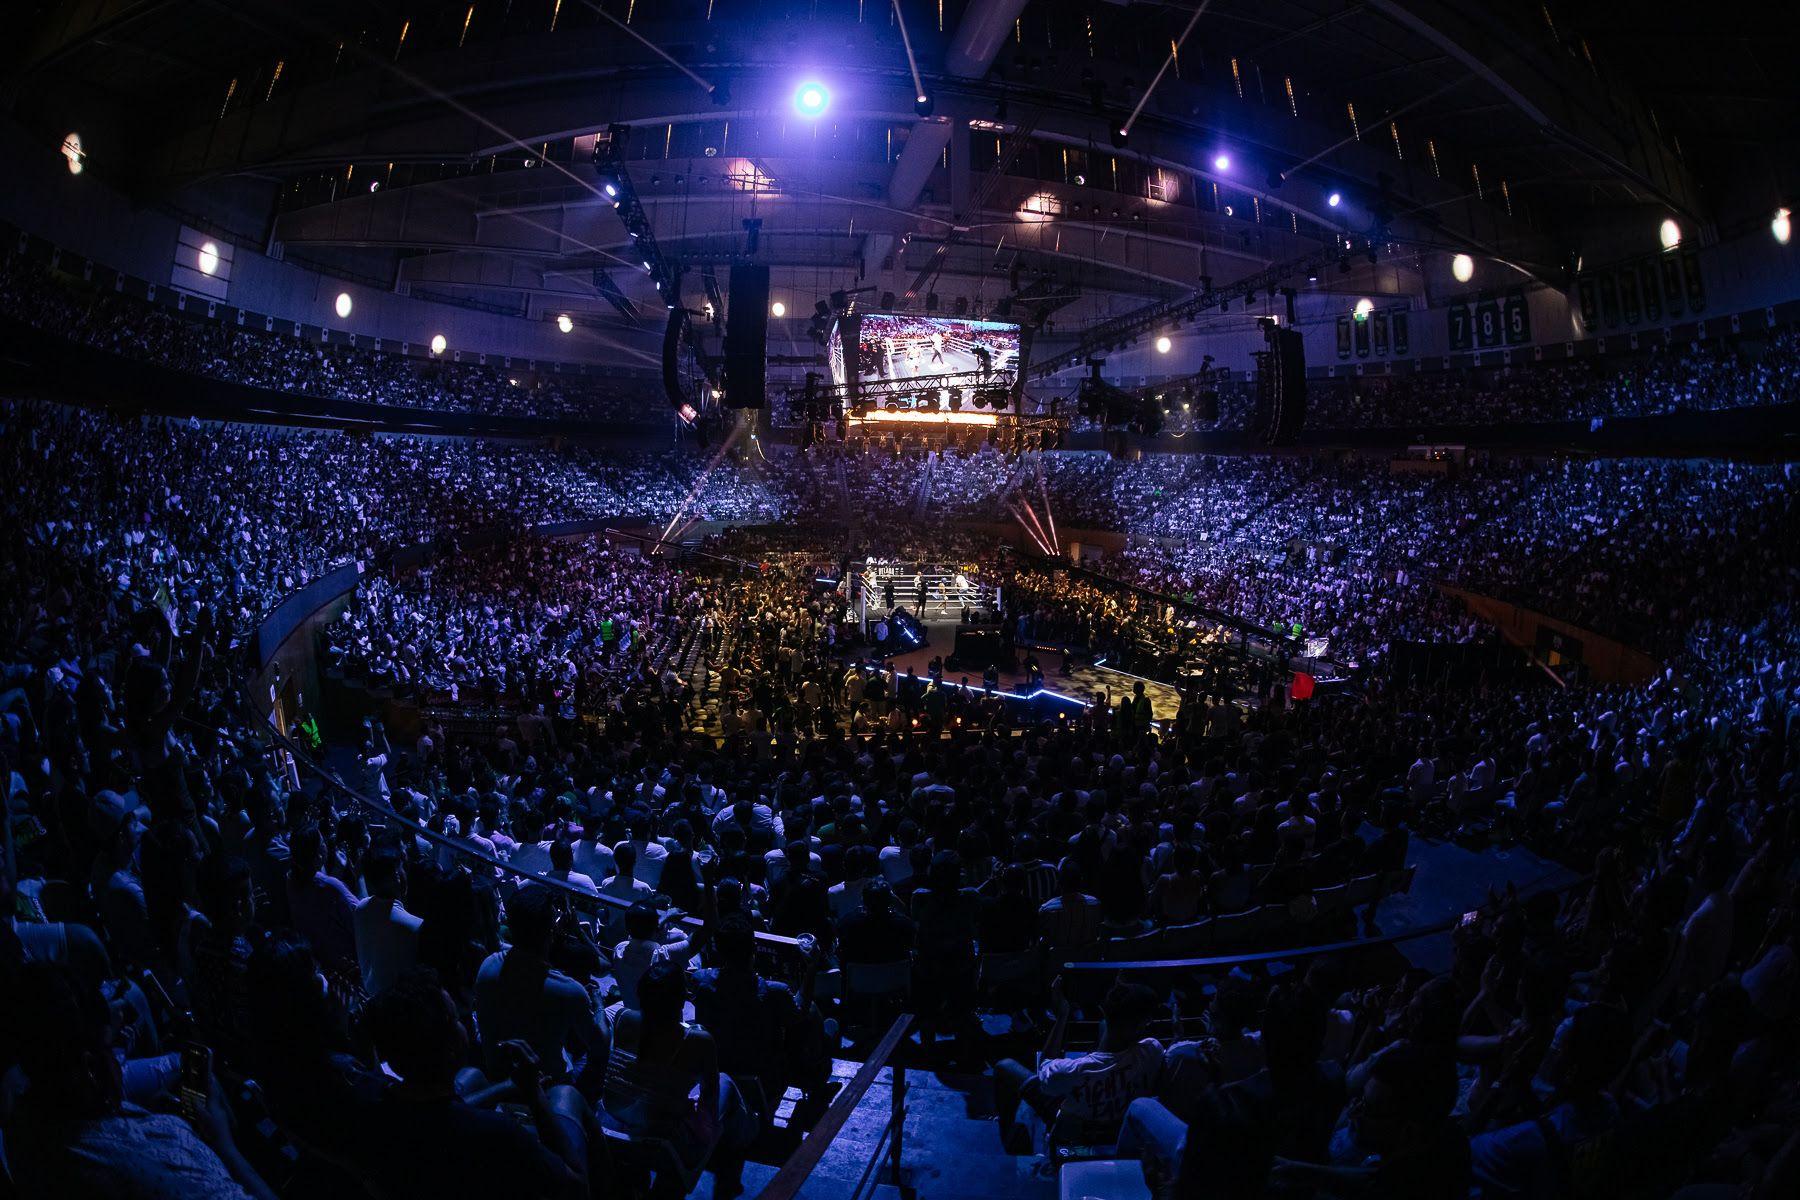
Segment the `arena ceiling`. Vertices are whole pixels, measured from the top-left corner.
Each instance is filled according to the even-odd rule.
[[[43,0],[11,6],[6,96],[18,120],[48,140],[79,128],[98,174],[220,230],[353,279],[506,306],[582,308],[605,320],[662,307],[593,169],[597,133],[628,125],[627,168],[664,255],[684,267],[684,300],[704,305],[707,276],[751,255],[745,219],[761,221],[754,252],[803,312],[829,291],[856,286],[983,311],[1029,291],[1065,330],[1286,263],[1341,253],[1350,272],[1326,271],[1319,286],[1392,293],[1424,291],[1449,254],[1464,251],[1554,283],[1604,228],[1676,217],[1705,237],[1757,219],[1795,190],[1800,91],[1787,57],[1796,41],[1759,11],[1564,0],[1545,5],[1411,0],[1211,0],[1207,1],[903,0],[899,7],[919,70],[917,88],[891,2],[870,0]],[[793,89],[804,79],[828,84],[832,104],[815,119],[796,114]]]

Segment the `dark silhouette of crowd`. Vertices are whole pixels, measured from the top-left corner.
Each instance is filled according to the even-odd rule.
[[[704,1166],[728,1195],[791,1093],[804,1122],[830,1100],[832,1054],[881,1030],[884,1005],[914,1014],[921,1059],[992,1078],[1002,1150],[1063,1156],[1092,1145],[1139,1160],[1158,1195],[1790,1195],[1796,1178],[1796,650],[1793,480],[1785,469],[1710,462],[1491,462],[1423,481],[1354,460],[1045,458],[1045,488],[1063,519],[1107,523],[1147,540],[1105,568],[1263,619],[1293,619],[1367,653],[1353,692],[1320,698],[1190,691],[1161,717],[1139,690],[1116,703],[1033,708],[941,666],[899,667],[812,568],[851,553],[1016,571],[1019,616],[1096,640],[1103,585],[1029,578],[981,537],[929,527],[825,533],[781,466],[447,440],[379,439],[140,419],[8,401],[0,616],[7,812],[0,937],[6,1174],[21,1195],[440,1195],[488,1189],[565,1196],[684,1191]],[[1357,949],[1205,971],[1062,971],[1054,966],[1195,944],[1225,951],[1287,948],[1368,934],[1380,906],[1344,906],[1345,891],[1403,874],[1428,835],[1527,847],[1569,865],[1574,887],[1472,897],[1439,971]],[[1644,686],[1401,680],[1380,670],[1380,643],[1476,635],[1467,612],[1428,600],[1433,578],[1476,585],[1644,638],[1663,668]],[[351,606],[323,642],[344,677],[419,696],[316,714],[328,736],[313,750],[275,736],[246,685],[245,641],[276,600],[345,561],[366,565]],[[552,519],[687,509],[785,528],[723,536],[688,561],[524,533]],[[482,723],[447,718],[423,701],[466,690],[506,706]],[[389,562],[394,546],[421,544],[431,575]]]
[[[1645,335],[1645,349],[1584,359],[1391,375],[1364,375],[1310,383],[1306,427],[1317,430],[1393,426],[1472,426],[1650,416],[1793,404],[1800,399],[1796,370],[1800,365],[1800,333],[1790,328],[1757,335],[1676,343]]]
[[[313,343],[292,333],[293,323],[276,321],[273,329],[233,325],[96,288],[67,276],[53,277],[41,267],[14,255],[0,255],[0,311],[45,332],[94,350],[218,380],[290,394],[430,411],[595,422],[646,424],[669,409],[659,380],[609,372],[601,375],[488,365],[445,357],[416,358],[352,345],[344,331],[331,342]]]

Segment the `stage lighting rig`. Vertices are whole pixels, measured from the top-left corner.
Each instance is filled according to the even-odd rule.
[[[605,136],[596,139],[595,165],[603,193],[610,197],[639,258],[658,289],[672,301],[676,272],[662,257],[648,218],[632,183],[624,157],[630,134],[630,126],[612,125]]]
[[[676,338],[687,342],[706,380],[706,395],[720,386],[711,359],[703,353],[680,298],[680,268],[662,256],[648,218],[632,183],[625,157],[631,131],[628,125],[613,124],[596,140],[594,163],[603,194],[609,196],[638,256],[664,303]],[[614,296],[618,289],[607,278],[608,298],[624,313],[627,304],[622,295]],[[692,424],[692,417],[682,411],[682,419]],[[596,272],[596,286],[600,286],[601,272]]]
[[[1218,286],[1210,276],[1200,276],[1201,289],[1180,299],[1158,302],[1087,329],[1071,353],[1077,361],[1138,336],[1149,335],[1213,311],[1229,314],[1231,301],[1247,294],[1274,293],[1283,282],[1294,275],[1319,271],[1340,254],[1335,245],[1329,245],[1292,260],[1276,264],[1249,277]],[[1030,374],[1040,379],[1064,369],[1068,359],[1061,357],[1034,366]]]

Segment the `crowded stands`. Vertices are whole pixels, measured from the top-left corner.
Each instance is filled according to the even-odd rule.
[[[1793,6],[1038,0],[219,5],[33,0],[0,12],[0,916],[0,1200],[1790,1200],[1800,1192],[1800,269]]]
[[[1097,650],[1157,608],[1023,562],[950,525],[808,534],[843,505],[818,478],[900,475],[909,460],[773,458],[748,466],[448,440],[381,439],[142,419],[15,401],[4,409],[7,494],[8,1011],[17,1079],[6,1161],[26,1195],[174,1171],[207,1194],[292,1194],[357,1185],[384,1196],[444,1189],[433,1139],[472,1139],[486,1171],[536,1193],[598,1194],[637,1177],[667,1187],[701,1162],[728,1193],[791,1088],[803,1115],[828,1100],[832,1049],[868,1032],[867,979],[899,955],[922,1054],[992,1078],[1004,1151],[1052,1155],[1095,1142],[1139,1160],[1154,1188],[1182,1197],[1235,1177],[1320,1193],[1573,1195],[1569,1172],[1607,1170],[1644,1188],[1791,1182],[1793,982],[1794,493],[1786,469],[1688,461],[1490,462],[1425,480],[1349,459],[1045,456],[1046,491],[1066,517],[1131,529],[1134,546],[1102,571],[1262,619],[1298,620],[1354,645],[1491,636],[1429,586],[1450,579],[1649,636],[1667,672],[1636,690],[1540,683],[1507,691],[1394,681],[1367,667],[1361,695],[1299,705],[1194,693],[1165,721],[1128,701],[1045,722],[949,672],[891,667],[811,567],[848,551],[1010,570],[1021,632]],[[1243,950],[1339,937],[1343,893],[1407,867],[1411,838],[1452,834],[1524,842],[1593,872],[1574,890],[1490,897],[1456,933],[1449,972],[1371,968],[1351,955],[1310,959],[1299,972],[1052,977],[1054,961],[1165,949]],[[327,712],[320,765],[351,780],[347,792],[281,751],[244,701],[242,644],[272,603],[343,560],[366,564],[347,609],[320,636],[324,667],[427,715],[406,734]],[[663,520],[687,506],[747,526],[680,566],[634,547],[530,536],[545,517],[639,510]],[[930,497],[1004,484],[1002,464],[938,459]],[[477,704],[499,733],[430,714]],[[1008,986],[989,969],[1007,954],[1038,964]],[[389,567],[394,545],[431,545],[421,568]],[[706,1121],[672,1117],[668,1102],[694,1087]],[[1288,553],[1296,539],[1343,547],[1330,563]]]
[[[343,340],[315,345],[290,333],[227,325],[100,289],[69,276],[53,274],[15,254],[0,254],[0,313],[86,348],[228,382],[284,393],[439,412],[565,420],[642,423],[646,414],[666,408],[659,382],[611,375],[595,377],[431,359],[419,360],[357,347]]]
[[[280,392],[442,412],[640,424],[668,410],[660,380],[556,373],[432,359],[416,360],[338,342],[314,345],[286,333],[226,325],[111,292],[11,254],[0,254],[0,313],[82,346],[221,380]],[[1310,379],[1306,428],[1325,431],[1372,427],[1479,426],[1664,415],[1795,404],[1800,398],[1800,334],[1790,328],[1774,333],[1646,344],[1645,349],[1577,360]],[[1243,430],[1255,411],[1253,389],[1239,383],[1221,389],[1222,417],[1208,427]]]

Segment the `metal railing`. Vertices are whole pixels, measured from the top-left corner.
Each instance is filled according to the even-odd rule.
[[[466,843],[399,814],[390,805],[351,786],[336,773],[315,760],[276,727],[272,715],[254,699],[255,689],[247,682],[242,694],[254,728],[259,722],[277,749],[285,754],[300,771],[310,771],[331,788],[378,817],[387,827],[421,838],[467,862],[522,883],[533,883],[555,890],[571,908],[596,914],[605,909],[621,915],[632,903],[612,896],[592,893],[561,880],[515,866]],[[813,954],[797,939],[758,931],[755,936],[758,952],[781,966],[771,973],[794,985],[797,994],[810,998],[814,974]],[[679,923],[691,936],[706,927],[702,918],[673,907],[661,911],[665,922]]]
[[[1446,933],[1457,927],[1465,917],[1461,914],[1432,924],[1395,933],[1285,949],[1212,956],[1146,960],[1098,961],[1069,961],[1059,964],[1062,971],[1089,972],[1208,971],[1229,970],[1237,966],[1274,962],[1289,962],[1330,955],[1379,948]],[[1520,899],[1544,890],[1559,895],[1592,882],[1591,874],[1544,889],[1531,888],[1520,893]]]
[[[792,1200],[811,1175],[868,1090],[904,1042],[913,1022],[913,1014],[901,1013],[853,1077],[758,1196],[758,1200]],[[904,1063],[893,1062],[890,1115],[870,1160],[849,1196],[856,1197],[886,1150],[894,1183],[900,1183],[907,1087]]]

